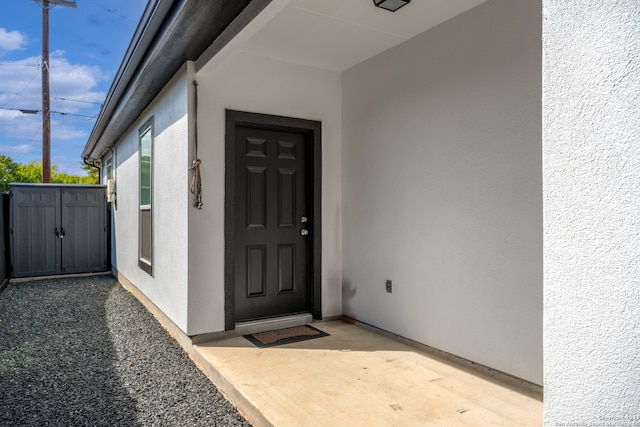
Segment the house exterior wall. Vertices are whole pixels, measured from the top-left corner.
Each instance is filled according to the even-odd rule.
[[[117,271],[138,288],[183,331],[187,331],[187,267],[188,249],[187,245],[188,227],[187,221],[189,174],[188,168],[187,85],[186,70],[184,67],[156,98],[115,146],[113,155],[117,187],[117,202],[112,208],[112,264]],[[139,158],[138,151],[138,130],[152,116],[154,121],[153,130],[152,214],[153,218],[153,277],[138,267]]]
[[[232,52],[223,62],[212,61],[197,72],[198,90],[198,116],[199,156],[202,160],[203,209],[189,211],[189,279],[190,283],[189,302],[189,334],[199,334],[224,330],[224,231],[225,109],[292,117],[322,122],[322,176],[322,217],[323,225],[322,248],[322,313],[324,317],[342,314],[341,289],[341,129],[340,74],[281,62],[267,58]]]
[[[536,0],[491,0],[343,73],[343,300],[344,314],[419,342],[542,385],[542,213],[541,172],[541,4]],[[385,280],[393,280],[393,293],[385,292]]]
[[[640,425],[640,241],[640,65],[640,4],[635,0],[624,0],[616,2],[544,0],[543,53],[543,124],[545,312],[544,360],[545,392],[545,425],[590,425],[625,426]]]

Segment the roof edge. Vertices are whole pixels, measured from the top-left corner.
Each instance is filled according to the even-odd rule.
[[[83,159],[98,159],[92,154],[98,141],[105,129],[120,99],[133,79],[136,71],[142,62],[158,31],[161,27],[171,8],[173,1],[159,0],[150,0],[147,4],[111,85],[97,119],[82,153]]]
[[[270,0],[150,0],[110,89],[102,109],[82,153],[84,159],[99,160],[106,149],[116,143],[155,97],[186,61],[196,61],[213,43],[223,40],[229,41],[229,29],[240,31]]]

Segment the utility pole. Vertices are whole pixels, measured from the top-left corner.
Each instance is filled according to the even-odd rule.
[[[43,117],[42,130],[42,183],[50,183],[51,179],[50,144],[50,95],[49,72],[49,9],[53,6],[57,5],[76,8],[76,4],[75,0],[71,1],[65,0],[33,0],[42,4],[42,62],[41,66],[42,78],[42,113]]]

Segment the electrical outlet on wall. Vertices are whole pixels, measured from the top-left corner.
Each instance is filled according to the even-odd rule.
[[[392,281],[390,280],[386,280],[386,290],[388,293],[392,293]]]

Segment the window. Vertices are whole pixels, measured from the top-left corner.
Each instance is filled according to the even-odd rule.
[[[113,178],[113,175],[112,158],[110,158],[106,161],[105,170],[105,177],[107,180]]]
[[[153,167],[152,163],[153,129],[153,118],[151,118],[139,129],[139,168],[140,172],[139,205],[139,266],[148,273],[152,275],[153,243],[152,212],[152,175]]]

